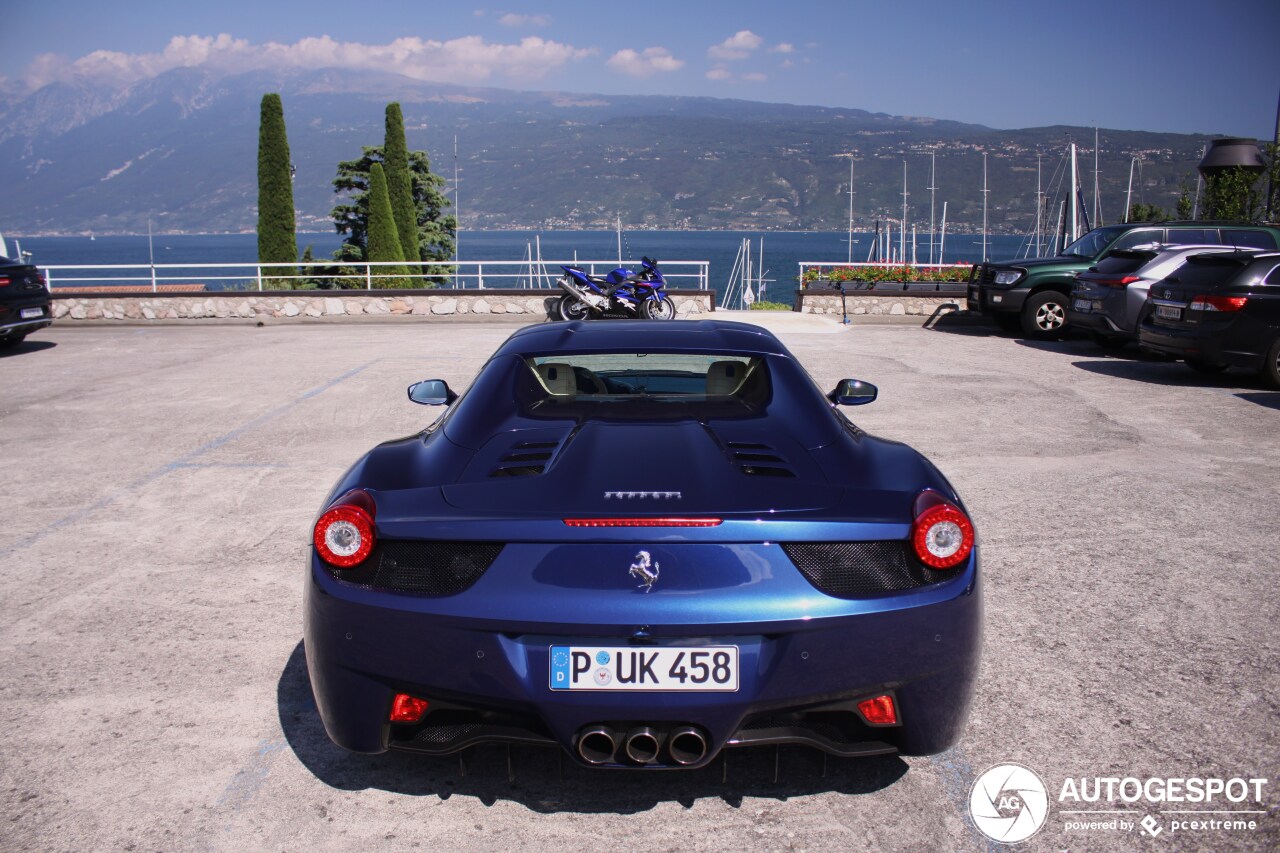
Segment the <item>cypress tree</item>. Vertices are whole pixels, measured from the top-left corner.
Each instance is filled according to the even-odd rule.
[[[404,261],[404,255],[400,244],[387,187],[387,183],[382,164],[376,162],[370,167],[367,261]],[[410,286],[405,278],[406,270],[403,266],[373,268],[375,275],[390,277],[379,280],[378,286],[389,288]]]
[[[261,104],[258,167],[258,261],[264,263],[297,263],[297,250],[295,228],[295,214],[290,171],[290,157],[280,95],[275,93],[264,94]],[[292,276],[297,269],[282,267],[269,269],[270,274]],[[290,279],[282,279],[276,286],[291,288]]]
[[[383,150],[383,160],[389,196],[397,231],[404,254],[404,259],[411,262],[421,260],[419,249],[419,230],[416,206],[414,202],[406,136],[400,103],[389,103],[385,111],[385,136]]]

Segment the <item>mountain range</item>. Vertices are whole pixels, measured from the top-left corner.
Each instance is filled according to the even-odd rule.
[[[20,234],[146,233],[148,220],[157,232],[246,232],[256,227],[256,159],[260,99],[267,92],[281,93],[296,176],[294,186],[299,228],[329,230],[336,164],[382,142],[384,104],[401,102],[410,148],[427,150],[434,170],[452,183],[457,139],[458,199],[463,228],[612,228],[618,220],[627,229],[843,230],[849,225],[849,153],[854,152],[854,217],[860,231],[879,219],[902,219],[904,161],[909,222],[924,232],[930,220],[930,154],[936,156],[934,221],[940,220],[945,200],[950,231],[976,231],[982,227],[983,153],[987,154],[988,226],[993,233],[1025,233],[1035,225],[1038,159],[1047,221],[1055,218],[1064,195],[1067,144],[1076,141],[1086,202],[1093,204],[1094,129],[1061,126],[1002,131],[974,124],[836,108],[673,96],[614,96],[476,88],[422,82],[394,74],[327,70],[223,75],[186,67],[123,87],[84,81],[52,84],[26,95],[0,93],[0,186],[5,187],[0,232]],[[1207,137],[1106,129],[1100,131],[1097,174],[1102,218],[1110,223],[1121,217],[1133,158],[1141,156],[1132,198],[1172,209],[1182,186],[1194,186],[1194,170]]]

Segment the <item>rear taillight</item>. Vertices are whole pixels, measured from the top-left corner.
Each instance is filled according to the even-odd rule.
[[[867,722],[873,725],[895,725],[898,721],[895,704],[892,696],[886,694],[858,702],[857,706],[860,713]]]
[[[370,555],[375,543],[374,518],[376,514],[376,507],[372,498],[366,491],[356,489],[346,493],[323,514],[316,523],[313,534],[313,543],[320,558],[331,565],[341,568],[349,568],[360,564]]]
[[[1115,288],[1121,288],[1141,280],[1139,276],[1128,275],[1120,278],[1110,279],[1093,279],[1095,283],[1108,287]]]
[[[974,541],[974,528],[968,517],[957,507],[936,491],[926,490],[917,497],[914,508],[915,519],[911,533],[911,541],[917,557],[926,565],[935,569],[949,569],[963,563],[972,552]]]
[[[1204,295],[1194,297],[1189,306],[1189,310],[1204,311],[1233,312],[1241,310],[1247,305],[1248,297],[1239,297]]]
[[[0,277],[0,287],[6,286],[11,283],[11,279],[7,277]]]
[[[430,708],[428,700],[401,693],[397,693],[394,697],[389,718],[390,722],[397,723],[418,723]]]

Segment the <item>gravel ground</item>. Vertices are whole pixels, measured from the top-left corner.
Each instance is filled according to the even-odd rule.
[[[417,431],[430,414],[404,399],[408,383],[433,376],[464,388],[487,355],[516,327],[514,323],[281,326],[50,327],[0,357],[0,466],[7,478],[0,635],[0,848],[7,850],[753,850],[995,850],[969,817],[969,792],[980,772],[1005,761],[1025,764],[1047,783],[1051,812],[1024,850],[1277,850],[1280,846],[1280,653],[1276,542],[1280,527],[1280,397],[1243,372],[1205,378],[1178,364],[1104,354],[1084,341],[1031,344],[965,321],[841,327],[787,318],[778,332],[824,388],[849,375],[878,384],[880,401],[853,414],[867,431],[908,442],[932,458],[961,491],[980,529],[986,585],[986,641],[975,703],[960,746],[938,757],[825,762],[802,748],[736,754],[702,772],[632,775],[562,768],[551,750],[478,749],[459,761],[347,754],[328,743],[313,708],[300,639],[304,549],[315,509],[343,468],[376,441]],[[1268,779],[1258,803],[1059,802],[1064,782],[1085,777]],[[1137,822],[1150,815],[1158,832],[1070,828],[1077,819]],[[1253,819],[1253,830],[1177,829],[1173,820]],[[1209,809],[1255,814],[1174,814]]]

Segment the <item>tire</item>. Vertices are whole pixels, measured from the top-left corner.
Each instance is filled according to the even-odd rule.
[[[669,299],[647,299],[642,303],[640,308],[642,316],[647,319],[656,320],[669,320],[674,319],[676,312],[673,302]]]
[[[1264,384],[1275,390],[1280,390],[1280,338],[1277,338],[1271,345],[1264,358],[1264,362],[1260,372]]]
[[[1203,361],[1199,359],[1193,359],[1189,358],[1185,360],[1186,365],[1195,371],[1206,374],[1219,374],[1223,372],[1227,369],[1228,365]]]
[[[576,297],[566,293],[556,304],[556,312],[559,318],[564,321],[585,320],[590,318],[590,308]]]
[[[1027,338],[1039,340],[1049,340],[1061,337],[1065,331],[1067,323],[1066,316],[1068,297],[1057,291],[1044,291],[1030,297],[1024,305],[1021,317],[1022,329]]]

